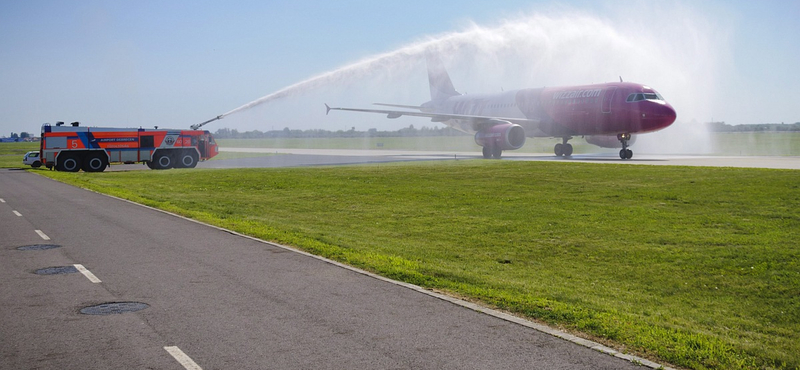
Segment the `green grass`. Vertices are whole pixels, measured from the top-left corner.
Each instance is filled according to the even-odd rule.
[[[0,168],[30,168],[30,166],[22,165],[23,156],[29,151],[39,150],[39,142],[16,142],[14,143],[0,143]]]
[[[289,245],[393,278],[461,296],[573,331],[581,332],[622,349],[687,368],[798,368],[800,358],[800,171],[780,170],[504,161],[481,160],[291,169],[138,171],[111,173],[65,173],[34,171],[69,183],[130,199],[251,235]]]
[[[715,150],[716,154],[725,155],[748,155],[771,156],[800,156],[800,132],[743,132],[741,133],[716,133],[712,135],[712,146]]]

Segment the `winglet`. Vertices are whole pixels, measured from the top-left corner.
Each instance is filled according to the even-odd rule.
[[[620,82],[623,82],[623,80],[621,76],[619,76]]]
[[[326,109],[326,115],[328,115],[329,111],[330,113],[331,107],[329,107],[327,103],[325,103]]]

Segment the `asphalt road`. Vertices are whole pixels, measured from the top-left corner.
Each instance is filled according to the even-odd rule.
[[[133,204],[69,186],[24,171],[0,169],[0,351],[0,369],[346,369],[611,369],[640,368],[632,363],[462,306],[295,252],[236,235]],[[84,307],[111,302],[141,302],[150,306],[140,311],[107,315],[86,315],[79,312]],[[38,268],[83,265],[99,282],[93,282],[81,272],[57,275],[35,275]],[[45,250],[18,250],[22,245],[51,244],[61,247]]]

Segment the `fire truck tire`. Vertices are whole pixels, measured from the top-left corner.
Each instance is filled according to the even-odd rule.
[[[185,151],[180,154],[179,160],[174,167],[181,168],[192,168],[196,167],[199,157],[197,153],[192,151]]]
[[[108,165],[107,159],[104,153],[98,152],[89,154],[84,158],[83,169],[86,172],[103,172]]]
[[[155,163],[152,161],[145,161],[146,166],[151,169],[155,169]]]
[[[174,163],[174,161],[172,157],[167,153],[160,153],[156,156],[155,161],[154,169],[168,169],[173,167]]]
[[[80,156],[69,153],[59,155],[58,162],[55,168],[59,171],[74,172],[80,171],[81,167],[81,160]]]

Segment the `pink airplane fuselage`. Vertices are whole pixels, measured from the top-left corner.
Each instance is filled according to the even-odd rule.
[[[494,94],[466,95],[453,96],[434,106],[428,106],[426,110],[454,114],[516,118],[538,120],[538,124],[533,125],[519,122],[525,129],[525,137],[560,137],[590,135],[609,135],[643,133],[660,130],[672,124],[676,118],[675,110],[653,89],[648,86],[629,82],[616,82],[591,85],[525,89]],[[474,132],[480,129],[466,120],[455,120],[446,123],[463,131]]]

